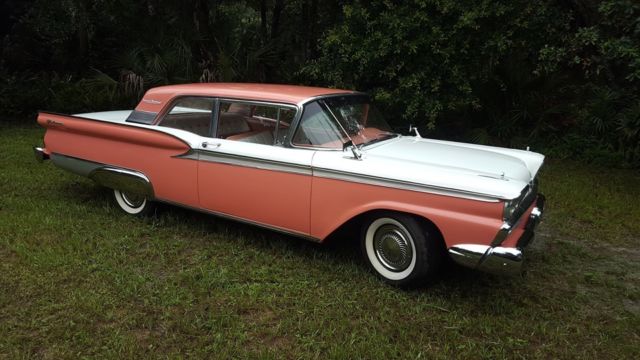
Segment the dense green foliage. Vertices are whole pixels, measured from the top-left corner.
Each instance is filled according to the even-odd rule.
[[[402,130],[409,123],[420,125],[429,136],[519,147],[529,145],[550,155],[631,166],[640,166],[640,3],[634,0],[538,0],[461,0],[367,1],[267,0],[255,1],[99,0],[29,1],[7,0],[0,10],[1,59],[0,64],[0,110],[7,116],[31,113],[40,107],[63,112],[84,111],[133,106],[147,88],[163,84],[200,81],[242,81],[295,83],[351,88],[373,93],[392,124]]]

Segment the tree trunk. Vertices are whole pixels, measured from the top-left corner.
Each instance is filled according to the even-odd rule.
[[[304,0],[302,3],[301,14],[302,22],[301,26],[302,30],[302,36],[303,40],[302,53],[303,62],[309,58],[310,54],[310,47],[311,47],[309,23],[310,19],[310,11],[309,0]]]
[[[283,11],[284,7],[284,1],[282,0],[276,0],[275,3],[273,10],[272,24],[271,33],[271,39],[275,39],[279,34],[280,19],[282,11]]]
[[[206,71],[212,71],[217,61],[217,47],[215,41],[215,36],[212,30],[211,16],[211,10],[215,15],[217,8],[217,1],[212,1],[212,9],[210,6],[210,1],[206,0],[197,0],[193,9],[193,19],[197,34],[196,48],[192,49],[192,54],[196,60],[203,73]],[[196,53],[193,53],[194,49]]]
[[[317,27],[319,15],[318,12],[318,0],[312,0],[311,5],[309,19],[310,17],[309,33],[308,37],[309,41],[308,43],[309,49],[309,54],[311,59],[314,59],[318,57],[317,50]]]
[[[194,19],[196,24],[196,28],[199,34],[202,39],[211,39],[212,37],[209,24],[209,1],[205,0],[198,0],[195,5],[194,13]]]
[[[261,0],[260,5],[261,25],[261,34],[264,42],[265,40],[266,42],[267,34],[267,7],[266,0]]]

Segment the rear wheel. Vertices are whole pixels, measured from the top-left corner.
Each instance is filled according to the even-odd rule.
[[[127,213],[132,215],[143,216],[151,214],[154,212],[156,205],[155,203],[151,201],[144,195],[126,192],[118,190],[113,190],[115,199],[120,208]]]
[[[410,215],[385,211],[376,213],[368,217],[363,225],[361,237],[361,247],[365,258],[377,275],[387,283],[398,286],[411,286],[427,282],[433,278],[442,261],[442,248],[440,236],[432,227],[428,226],[421,220]]]

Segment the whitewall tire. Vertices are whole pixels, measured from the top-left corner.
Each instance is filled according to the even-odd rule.
[[[441,245],[441,240],[438,233],[431,226],[427,226],[422,220],[406,214],[383,211],[368,216],[363,225],[361,237],[361,247],[365,258],[374,272],[387,283],[398,286],[418,285],[429,280],[437,270],[442,260]]]
[[[131,215],[143,216],[150,214],[154,211],[155,207],[155,203],[146,198],[144,195],[136,194],[129,193],[114,189],[114,197],[117,203],[122,210],[127,213]]]

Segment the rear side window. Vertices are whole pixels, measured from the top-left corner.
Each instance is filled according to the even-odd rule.
[[[175,102],[171,109],[166,113],[157,126],[174,128],[190,132],[202,136],[209,136],[211,130],[212,116],[215,100],[211,98],[193,97],[184,97]]]

